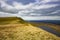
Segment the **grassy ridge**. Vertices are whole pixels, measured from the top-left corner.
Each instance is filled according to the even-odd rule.
[[[30,24],[31,24],[38,27],[41,26],[45,27],[49,27],[60,33],[60,25],[53,24],[49,23],[36,23],[30,22]]]
[[[28,26],[27,26],[23,24],[10,24],[8,25],[3,25],[3,27],[0,27],[0,40],[60,40],[60,38],[55,35],[45,31],[39,28],[37,28],[29,24]]]
[[[10,17],[6,18],[0,18],[0,36],[0,40],[60,40],[60,37],[57,37],[57,36],[46,31],[31,25],[31,24],[26,22],[23,20],[19,18],[13,17],[12,18]],[[1,22],[3,24],[2,26],[1,24]],[[7,25],[6,23],[7,21]],[[2,21],[2,20],[3,20],[4,21]],[[4,24],[4,22],[5,22],[5,23]]]
[[[0,26],[2,23],[2,25],[6,24],[10,24],[15,23],[13,24],[18,23],[24,23],[25,21],[23,19],[15,17],[0,17]]]

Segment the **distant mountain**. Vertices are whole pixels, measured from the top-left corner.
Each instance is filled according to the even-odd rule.
[[[56,24],[60,25],[60,20],[33,20],[31,21],[27,21],[30,22],[41,23],[42,22],[47,23]]]

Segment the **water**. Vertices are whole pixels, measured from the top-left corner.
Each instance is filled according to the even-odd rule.
[[[40,23],[40,22],[49,23],[60,25],[60,20],[35,20],[37,21],[33,20],[35,21],[27,21],[29,22]],[[39,26],[39,28],[43,28],[42,29],[54,34],[60,37],[60,33],[59,33],[53,29],[52,28],[43,26]]]
[[[42,28],[42,29],[54,34],[60,37],[60,33],[59,33],[53,29],[49,27],[47,27],[43,26],[45,27],[41,26],[38,28]]]

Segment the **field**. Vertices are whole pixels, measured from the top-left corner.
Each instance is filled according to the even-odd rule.
[[[20,18],[14,17],[8,17],[6,18],[0,18],[0,40],[60,40],[60,37],[57,36],[46,31],[40,28],[38,28],[32,24],[29,23]]]

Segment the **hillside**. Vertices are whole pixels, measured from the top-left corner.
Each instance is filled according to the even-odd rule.
[[[41,29],[42,28],[36,28],[38,27],[34,26],[20,18],[14,17],[7,17],[5,18],[0,18],[0,40],[60,40],[60,37],[57,37],[57,36],[46,31]]]
[[[45,27],[43,26],[48,27],[49,27],[60,33],[60,25],[49,23],[43,23],[45,22],[38,23],[28,22],[31,24],[38,27],[41,26]]]
[[[25,23],[25,21],[23,19],[15,17],[0,17],[0,25],[9,24],[14,24],[21,23]]]

